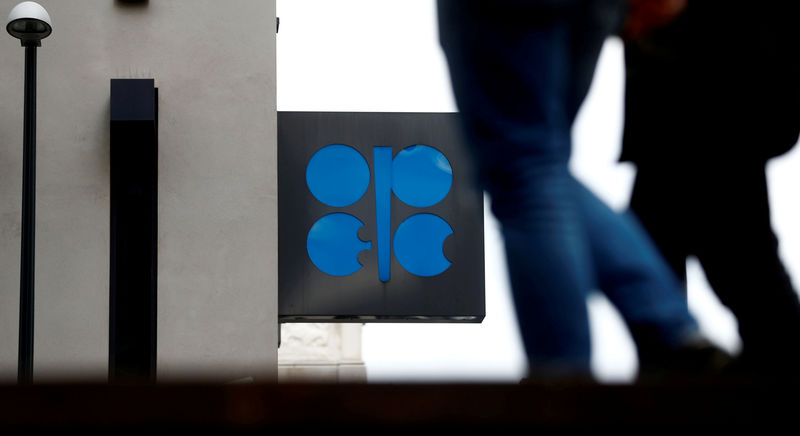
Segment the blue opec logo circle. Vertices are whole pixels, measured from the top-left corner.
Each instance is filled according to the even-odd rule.
[[[443,243],[454,231],[442,217],[428,213],[418,213],[407,218],[397,227],[393,239],[391,233],[391,193],[409,206],[423,208],[438,204],[446,197],[452,187],[453,173],[450,163],[440,151],[427,145],[413,145],[405,148],[393,157],[391,147],[373,147],[373,175],[364,156],[352,147],[340,144],[324,146],[312,156],[306,167],[306,183],[313,196],[322,203],[333,208],[350,206],[360,200],[366,194],[372,178],[375,189],[377,233],[376,237],[379,275],[381,281],[386,282],[391,279],[391,251],[401,266],[411,274],[424,277],[431,277],[443,273],[452,263],[444,256]],[[332,276],[349,276],[362,268],[357,256],[363,251],[372,249],[373,241],[362,241],[358,236],[358,230],[365,224],[353,215],[341,212],[332,212],[316,221],[308,232],[307,251],[312,263],[320,270]]]

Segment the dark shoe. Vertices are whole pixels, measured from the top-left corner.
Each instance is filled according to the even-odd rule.
[[[773,384],[781,385],[790,384],[796,385],[800,384],[800,374],[798,370],[800,366],[800,359],[797,355],[797,350],[783,350],[778,347],[774,347],[779,349],[753,351],[740,353],[725,369],[725,376],[729,379],[744,383]]]
[[[705,381],[713,379],[717,380],[723,377],[727,367],[732,363],[732,357],[726,352],[702,337],[696,337],[687,341],[682,345],[676,348],[666,348],[656,349],[651,347],[644,353],[640,351],[638,382],[661,382],[684,381],[690,382]]]

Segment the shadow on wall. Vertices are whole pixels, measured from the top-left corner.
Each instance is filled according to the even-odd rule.
[[[116,0],[114,3],[117,8],[121,9],[134,14],[141,14],[146,12],[149,5],[149,0]]]

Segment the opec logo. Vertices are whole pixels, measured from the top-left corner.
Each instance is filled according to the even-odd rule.
[[[451,263],[443,254],[444,241],[453,231],[451,226],[439,216],[423,212],[412,215],[403,221],[391,236],[391,193],[409,206],[420,208],[430,207],[442,201],[451,189],[453,178],[452,168],[446,157],[432,146],[414,145],[405,148],[393,157],[392,147],[373,147],[373,175],[364,156],[357,150],[347,145],[335,144],[323,147],[312,156],[306,168],[306,183],[313,196],[322,203],[333,208],[332,212],[317,220],[309,230],[307,238],[307,252],[313,264],[320,270],[332,276],[349,276],[363,268],[358,260],[359,252],[372,249],[377,245],[379,281],[388,282],[391,276],[391,256],[392,252],[400,265],[411,274],[424,277],[430,277],[440,274],[449,268]],[[364,224],[358,217],[334,210],[357,203],[366,193],[372,180],[374,184],[376,211],[376,236],[374,241],[362,241],[358,236],[358,231]]]

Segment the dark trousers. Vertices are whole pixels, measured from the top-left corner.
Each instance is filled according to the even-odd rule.
[[[722,303],[728,307],[737,318],[745,354],[772,367],[793,361],[796,365],[800,346],[800,306],[797,295],[779,257],[778,242],[771,226],[764,162],[731,163],[718,163],[688,167],[671,165],[639,166],[630,206],[638,216],[675,272],[685,280],[685,264],[687,256],[696,256],[703,268],[710,284]]]

